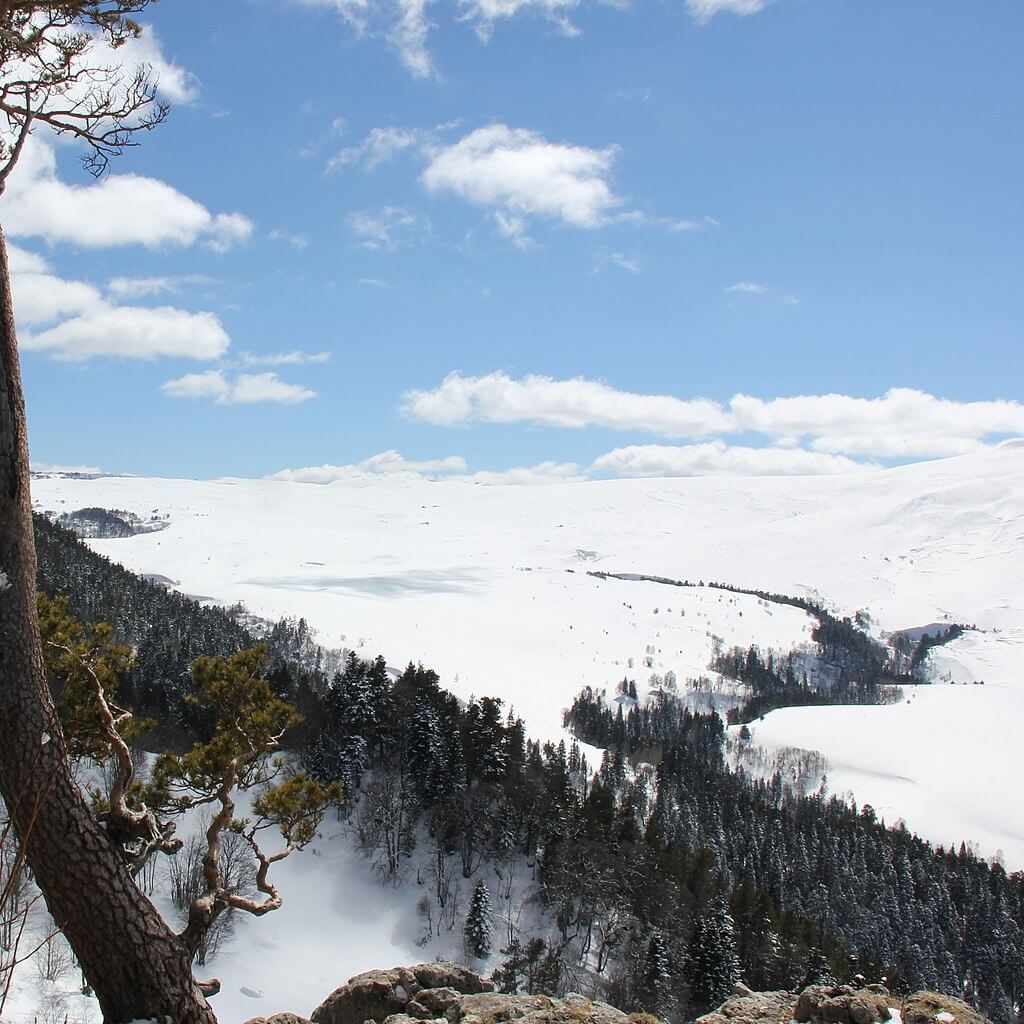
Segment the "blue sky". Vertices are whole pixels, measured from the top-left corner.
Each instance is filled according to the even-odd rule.
[[[840,471],[966,452],[1024,432],[1024,199],[1022,6],[807,0],[681,0],[588,3],[565,0],[165,0],[147,11],[147,35],[119,58],[152,62],[174,110],[97,184],[80,169],[75,148],[37,133],[0,206],[9,241],[34,463],[168,476],[265,475],[287,470],[302,480],[398,471],[530,481],[580,476]]]

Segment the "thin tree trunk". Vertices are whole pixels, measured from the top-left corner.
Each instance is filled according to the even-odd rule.
[[[98,999],[106,1022],[116,1024],[142,1018],[172,1019],[177,1024],[215,1024],[216,1018],[194,983],[188,951],[137,887],[122,856],[88,808],[70,772],[63,737],[45,678],[36,608],[36,561],[32,531],[27,436],[5,242],[0,230],[0,790],[49,910],[69,941]]]

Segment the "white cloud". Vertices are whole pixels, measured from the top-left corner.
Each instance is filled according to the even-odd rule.
[[[556,483],[585,479],[586,476],[576,464],[547,461],[533,466],[517,467],[502,471],[479,471],[459,478],[471,483],[494,485],[521,485],[526,486]]]
[[[701,24],[706,24],[717,14],[725,12],[741,16],[746,16],[761,12],[767,5],[770,0],[686,0],[687,11]]]
[[[9,249],[13,295],[17,323],[22,329],[18,345],[25,351],[45,351],[58,360],[81,361],[102,356],[141,359],[169,356],[207,360],[222,357],[231,343],[219,320],[210,312],[193,313],[167,306],[151,308],[112,305],[93,284],[56,277],[41,257],[12,245]],[[123,296],[154,294],[173,289],[177,283],[207,280],[186,275],[180,278],[115,278],[108,286],[112,294]],[[34,332],[24,328],[47,328]]]
[[[388,33],[388,39],[398,52],[403,63],[415,78],[429,78],[435,71],[427,46],[427,40],[431,24],[427,17],[427,7],[430,0],[396,0],[398,15]]]
[[[360,165],[368,170],[372,170],[402,153],[421,146],[426,138],[420,130],[391,127],[373,128],[362,141],[355,145],[344,148],[328,161],[328,169],[333,170],[343,167]]]
[[[567,36],[577,36],[579,31],[567,15],[579,5],[579,0],[460,0],[465,19],[473,23],[479,36],[484,40],[489,40],[498,21],[512,18],[523,13],[538,15],[556,23]]]
[[[984,437],[1024,433],[1024,405],[1012,400],[960,402],[941,399],[916,389],[894,388],[877,398],[868,399],[836,394],[768,399],[736,394],[729,405],[738,429],[773,436],[810,437],[816,451],[890,457],[959,455],[976,447]]]
[[[815,475],[865,471],[869,467],[841,456],[788,448],[761,448],[730,446],[720,440],[688,446],[641,445],[618,448],[596,459],[591,467],[592,471],[625,477],[693,476],[716,475],[744,476]]]
[[[54,138],[55,134],[41,115],[75,111],[79,115],[90,114],[90,129],[94,137],[112,139],[122,128],[143,129],[158,111],[157,105],[139,102],[140,79],[153,87],[161,102],[190,103],[197,98],[199,91],[196,77],[164,56],[157,37],[152,28],[144,27],[136,38],[127,38],[119,47],[113,47],[101,31],[85,29],[76,36],[84,44],[69,61],[65,85],[58,88],[36,87],[28,96],[16,87],[19,82],[45,82],[66,55],[54,42],[67,31],[47,25],[45,13],[33,18],[32,24],[40,33],[39,46],[24,50],[18,55],[5,54],[4,82],[14,90],[4,98],[20,107],[26,104],[37,113],[33,129]],[[15,111],[0,118],[0,142],[10,148],[19,135],[23,120]],[[104,109],[113,110],[123,108],[135,111],[123,121],[100,112]],[[45,142],[34,136],[32,143],[47,146]],[[117,142],[110,149],[117,152]]]
[[[343,479],[351,479],[372,476],[391,476],[401,474],[412,474],[418,476],[460,474],[468,469],[465,460],[458,455],[432,460],[409,460],[394,450],[388,450],[357,463],[342,465],[326,465],[293,469],[285,469],[270,475],[270,479],[323,484]]]
[[[550,142],[534,131],[510,128],[499,122],[474,130],[452,145],[435,149],[421,179],[430,192],[449,192],[478,205],[494,208],[514,217],[544,216],[579,228],[595,228],[605,223],[621,202],[607,181],[617,152],[614,147],[599,149]]]
[[[152,70],[157,81],[158,93],[171,102],[177,104],[188,104],[198,99],[200,90],[198,79],[192,73],[165,57],[156,34],[151,27],[144,26],[139,36],[127,40],[114,52],[107,45],[98,50],[98,54],[106,50],[106,56],[102,58],[106,64],[114,62],[131,66],[148,65]]]
[[[391,250],[400,246],[411,244],[426,227],[417,214],[405,208],[386,206],[378,211],[357,211],[349,214],[346,220],[350,231],[359,241],[364,248]]]
[[[92,286],[83,282],[65,280],[47,273],[34,273],[14,272],[12,276],[12,293],[15,307],[16,321],[22,327],[49,324],[64,317],[78,315],[104,307],[100,292]]]
[[[493,214],[494,220],[501,235],[509,240],[518,248],[525,252],[536,244],[526,233],[525,220],[521,217],[507,213],[497,209]]]
[[[470,473],[465,459],[455,455],[437,459],[409,460],[396,450],[388,450],[356,463],[340,465],[324,465],[282,470],[269,475],[268,479],[320,484],[329,484],[336,481],[386,477],[415,477],[421,479],[441,479],[462,481],[471,484],[499,485],[504,484],[527,485],[556,483],[585,477],[576,464],[550,461],[527,467],[517,467],[502,471],[481,471]]]
[[[298,350],[293,350],[288,352],[278,353],[258,354],[247,352],[243,353],[242,360],[247,365],[266,365],[270,366],[287,365],[320,364],[328,362],[331,357],[331,353],[326,351],[314,353],[309,353]]]
[[[704,399],[683,400],[669,396],[649,396],[619,391],[601,382],[579,378],[559,380],[532,374],[517,381],[500,371],[482,377],[465,377],[458,373],[449,374],[437,388],[429,391],[410,391],[405,396],[404,412],[413,417],[434,424],[450,426],[473,421],[503,423],[530,422],[551,426],[579,428],[593,426],[622,430],[644,430],[672,437],[704,436],[722,432],[730,428],[730,419],[720,405]]]
[[[344,19],[357,34],[382,37],[395,49],[406,68],[417,78],[429,77],[434,71],[427,45],[430,26],[426,11],[431,0],[378,0],[372,4],[369,0],[297,0],[302,6],[334,10]]]
[[[201,242],[219,251],[248,239],[253,229],[252,223],[239,213],[215,214],[161,180],[130,174],[113,174],[88,184],[70,185],[58,179],[54,149],[45,143],[31,137],[0,201],[5,231],[12,237],[41,237],[51,243],[68,242],[88,248],[138,244],[153,248],[163,245],[190,245]]]
[[[211,370],[200,373],[190,373],[176,379],[168,381],[161,385],[162,392],[169,397],[178,398],[208,398],[221,400],[230,393],[230,386],[220,370]]]
[[[8,244],[7,251],[9,271],[13,274],[22,273],[42,274],[47,272],[48,266],[45,260],[37,254],[21,248],[12,244]]]
[[[290,405],[303,403],[315,397],[315,392],[305,387],[284,382],[275,373],[262,373],[260,374],[242,374],[236,380],[226,401],[231,404],[273,403]]]
[[[704,438],[727,434],[756,434],[770,439],[774,445],[824,455],[872,456],[882,458],[942,457],[973,451],[989,439],[1024,433],[1024,404],[1004,400],[961,402],[942,399],[914,389],[896,388],[875,399],[832,394],[763,399],[738,393],[725,404],[701,398],[683,399],[668,395],[651,395],[620,391],[604,383],[582,378],[559,380],[537,375],[514,379],[501,371],[473,378],[452,372],[435,389],[409,392],[404,396],[404,412],[413,418],[438,425],[453,426],[474,422],[524,423],[573,428],[595,427],[641,432],[671,438]]]
[[[610,265],[615,266],[632,274],[639,274],[642,268],[638,260],[623,253],[602,248],[595,253],[594,260],[594,273],[598,272]]]
[[[20,347],[28,351],[46,351],[58,360],[81,361],[100,356],[140,359],[171,357],[205,360],[219,358],[229,348],[230,340],[217,318],[209,312],[192,313],[169,307],[148,308],[127,306],[117,307],[100,302],[90,306],[77,315],[39,333],[25,333],[20,340]]]
[[[174,275],[167,276],[130,277],[122,276],[111,278],[106,285],[108,293],[119,298],[137,298],[155,295],[179,293],[184,287],[210,285],[214,280],[204,275]]]
[[[166,396],[174,398],[211,399],[217,404],[228,405],[269,403],[290,405],[299,404],[315,397],[315,392],[304,387],[284,382],[275,373],[243,374],[230,381],[221,370],[212,370],[202,373],[192,373],[164,383],[160,388]]]
[[[762,295],[767,293],[769,289],[766,285],[758,283],[745,281],[741,281],[729,286],[726,291],[732,293],[737,293],[757,295]]]

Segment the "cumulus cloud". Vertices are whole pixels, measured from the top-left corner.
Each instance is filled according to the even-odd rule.
[[[188,246],[200,242],[220,252],[248,239],[253,230],[252,222],[239,213],[215,213],[160,180],[132,174],[111,174],[100,180],[80,185],[69,185],[58,178],[55,152],[51,146],[33,137],[29,142],[0,202],[5,230],[11,237],[40,237],[51,243],[67,242],[87,248],[140,244],[151,248],[166,245]]]
[[[105,356],[146,360],[166,356],[211,360],[224,355],[231,341],[216,316],[207,312],[194,313],[171,307],[119,306],[108,301],[97,288],[85,282],[63,279],[53,274],[43,257],[12,245],[9,250],[16,319],[20,329],[19,346],[26,351],[45,351],[57,360],[79,361]],[[136,291],[131,287],[109,289],[121,295],[155,293],[162,290],[151,283],[161,279],[148,279],[150,284]]]
[[[886,457],[922,456],[929,457],[961,454],[979,446],[983,437],[1024,433],[1024,404],[1007,400],[961,402],[942,399],[915,389],[895,388],[876,398],[867,399],[837,394],[789,397],[767,400],[745,395],[734,395],[729,407],[739,429],[770,435],[810,438],[814,450]]]
[[[501,471],[478,471],[459,478],[474,484],[499,485],[515,485],[528,486],[567,482],[573,480],[581,480],[587,478],[579,466],[573,463],[562,463],[554,461],[546,461],[532,466],[516,467]]]
[[[329,484],[336,481],[399,476],[426,479],[456,480],[472,484],[499,485],[503,484],[530,485],[563,482],[574,479],[583,479],[584,475],[577,464],[549,461],[531,466],[517,467],[501,471],[483,471],[469,472],[464,457],[453,455],[438,459],[416,460],[407,459],[397,450],[387,450],[359,462],[341,465],[325,465],[282,470],[269,475],[268,479],[320,484]]]
[[[209,360],[221,357],[229,346],[230,340],[216,316],[208,312],[193,313],[170,307],[115,307],[101,302],[73,317],[38,333],[24,333],[19,346],[28,351],[45,351],[58,360],[79,361],[101,356],[110,356],[131,359],[148,359],[170,357]]]
[[[769,289],[766,285],[754,282],[742,281],[729,286],[726,291],[732,293],[737,293],[757,295],[762,295],[767,293]]]
[[[720,13],[730,13],[740,16],[748,16],[762,11],[768,4],[769,0],[686,0],[687,11],[701,24],[706,24],[716,15]]]
[[[409,460],[396,450],[387,450],[356,463],[341,465],[325,465],[282,470],[268,476],[268,478],[298,482],[325,484],[339,480],[371,477],[402,475],[431,476],[464,473],[468,467],[462,456],[452,456],[431,460]]]
[[[470,202],[499,211],[511,217],[540,216],[581,228],[595,228],[607,222],[620,203],[608,180],[617,153],[614,147],[597,149],[549,141],[535,131],[511,128],[499,122],[474,130],[452,145],[436,148],[420,180],[433,193],[450,193]]]
[[[190,373],[161,385],[161,390],[166,396],[174,398],[209,399],[220,405],[258,404],[267,403],[293,405],[302,403],[315,397],[315,392],[304,387],[284,382],[275,373],[243,374],[231,380],[221,370],[212,370],[202,373]]]
[[[622,477],[697,476],[714,475],[745,476],[815,475],[857,472],[871,467],[842,456],[789,448],[729,446],[723,441],[717,440],[700,444],[684,446],[640,445],[618,448],[596,459],[591,468],[595,472]]]
[[[595,427],[652,434],[673,439],[697,439],[736,434],[763,435],[778,447],[809,450],[819,455],[872,456],[882,458],[940,457],[962,454],[979,448],[989,439],[1024,433],[1024,404],[1005,400],[961,402],[938,398],[916,389],[896,388],[875,399],[832,394],[764,399],[738,393],[725,403],[704,399],[622,392],[602,382],[579,378],[560,380],[534,374],[515,379],[500,371],[477,378],[450,373],[436,389],[410,391],[403,397],[405,414],[436,425],[455,426],[474,422],[523,423],[572,428]]]
[[[410,391],[405,396],[404,412],[411,417],[434,424],[449,426],[475,421],[501,423],[529,422],[551,426],[578,428],[596,426],[620,430],[645,430],[671,437],[703,436],[722,432],[730,428],[729,416],[718,404],[701,398],[684,400],[669,396],[649,396],[619,391],[602,382],[578,378],[562,380],[531,374],[518,381],[499,371],[482,377],[466,377],[456,372],[448,375],[437,388],[427,391]]]
[[[105,62],[133,66],[145,65],[150,67],[156,80],[159,94],[174,104],[188,104],[197,100],[200,92],[199,81],[191,72],[170,60],[164,55],[157,35],[151,26],[144,26],[139,36],[128,39],[114,51],[104,43],[97,47],[97,56]]]
[[[9,269],[12,274],[21,273],[36,273],[41,274],[47,272],[48,266],[44,258],[33,252],[21,248],[12,244],[8,244],[7,251]]]
[[[49,273],[29,272],[12,272],[12,289],[17,323],[21,326],[33,327],[44,324],[50,324],[63,317],[78,315],[103,308],[104,303],[98,290],[85,282],[64,280]]]

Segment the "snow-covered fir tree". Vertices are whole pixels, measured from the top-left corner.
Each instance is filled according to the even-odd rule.
[[[465,924],[464,934],[467,953],[473,957],[484,958],[490,956],[492,945],[491,901],[488,887],[481,878],[475,886]]]
[[[740,963],[737,953],[733,922],[724,898],[719,895],[712,902],[707,912],[697,919],[687,952],[686,973],[694,1000],[700,1007],[709,1008],[718,1005],[728,997],[740,975]]]

